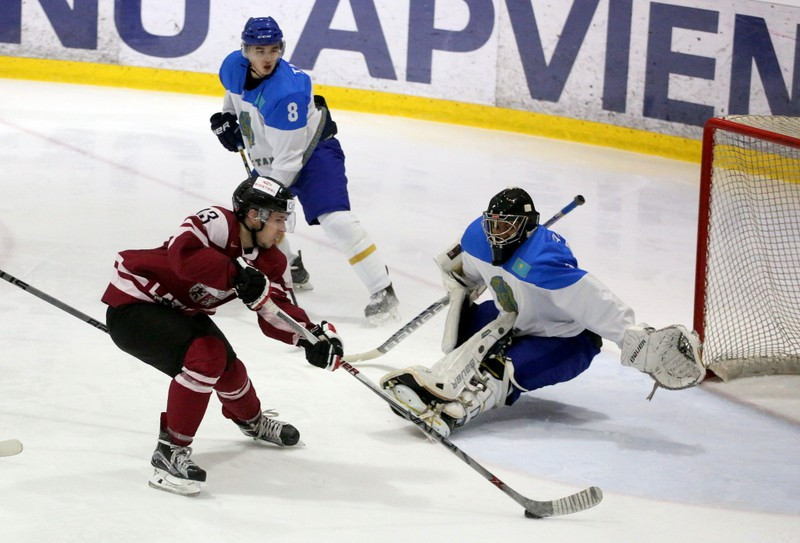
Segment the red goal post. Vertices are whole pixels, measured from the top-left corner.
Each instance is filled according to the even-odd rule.
[[[704,128],[698,227],[695,290],[694,327],[703,341],[703,358],[709,369],[724,380],[751,375],[800,373],[800,117],[774,116],[730,116],[708,120]]]

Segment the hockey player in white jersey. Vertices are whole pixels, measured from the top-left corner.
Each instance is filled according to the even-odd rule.
[[[436,258],[451,298],[442,346],[445,356],[429,368],[417,365],[386,374],[380,384],[411,410],[444,436],[490,408],[512,405],[523,393],[570,380],[586,370],[601,348],[603,338],[615,342],[622,350],[621,362],[649,374],[659,387],[681,389],[696,385],[705,377],[697,334],[677,324],[657,331],[645,324],[635,325],[634,311],[591,274],[581,269],[563,237],[541,225],[531,197],[522,188],[508,188],[493,196],[486,211],[469,225],[458,243]],[[493,299],[479,304],[472,303],[486,287]]]
[[[350,209],[344,154],[336,136],[337,130],[323,97],[313,94],[309,76],[282,58],[285,48],[283,33],[275,20],[269,16],[248,19],[242,34],[241,49],[230,53],[220,66],[219,77],[225,89],[223,109],[211,117],[211,127],[225,148],[233,152],[245,148],[258,174],[277,181],[292,191],[300,201],[307,223],[311,225],[319,224],[333,244],[343,253],[370,294],[370,300],[365,309],[366,318],[376,324],[397,316],[397,300],[387,269],[375,245]],[[309,277],[299,253],[294,256],[285,237],[279,246],[290,261],[295,288],[310,288]]]

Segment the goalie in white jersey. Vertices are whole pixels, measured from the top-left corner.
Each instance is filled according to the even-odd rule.
[[[696,334],[677,324],[658,331],[644,324],[635,325],[634,311],[591,274],[581,269],[563,237],[541,225],[531,197],[521,188],[507,188],[493,197],[486,211],[469,225],[458,243],[436,258],[451,298],[442,346],[445,356],[430,368],[414,366],[386,374],[380,383],[400,401],[444,436],[490,408],[512,405],[522,393],[570,380],[586,370],[602,346],[602,338],[615,342],[622,350],[622,363],[651,375],[658,386],[676,390],[698,384],[705,375]],[[472,303],[487,287],[493,299],[479,304]]]
[[[367,233],[350,209],[344,154],[336,136],[337,130],[323,97],[313,94],[309,76],[283,59],[285,43],[281,29],[272,17],[248,19],[242,34],[241,49],[230,53],[220,66],[219,77],[225,89],[223,111],[211,116],[211,127],[225,148],[233,152],[245,148],[258,174],[274,180],[289,188],[302,205],[306,221],[309,225],[320,224],[326,235],[338,250],[343,253],[370,294],[370,301],[365,310],[366,318],[375,324],[397,316],[397,299],[385,265]],[[285,236],[278,246],[290,259],[294,288],[311,289],[300,255],[293,255]]]

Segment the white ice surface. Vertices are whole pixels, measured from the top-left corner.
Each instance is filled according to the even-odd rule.
[[[440,445],[432,443],[346,372],[327,373],[307,365],[300,351],[263,337],[248,310],[236,303],[223,307],[215,318],[245,362],[263,403],[300,428],[304,448],[257,447],[221,416],[214,398],[194,444],[194,459],[210,473],[203,495],[190,500],[148,488],[149,464],[169,383],[161,374],[116,349],[105,334],[16,287],[0,281],[0,439],[18,438],[26,445],[22,455],[0,459],[0,542],[471,541],[714,542],[800,542],[800,381],[793,377],[760,378],[678,392],[660,391],[647,403],[650,379],[618,363],[618,349],[609,343],[587,372],[571,382],[529,394],[510,409],[492,411],[453,436],[454,443],[521,494],[536,499],[556,498],[594,484],[604,489],[605,499],[598,507],[576,515],[537,521],[524,518],[521,507]],[[334,110],[348,162],[352,206],[389,265],[400,302],[403,321],[369,329],[362,320],[367,293],[319,228],[300,224],[291,242],[302,251],[316,289],[298,296],[312,318],[334,321],[349,353],[371,350],[443,293],[432,258],[452,241],[498,190],[513,183],[528,189],[545,219],[582,193],[588,202],[554,227],[569,240],[579,261],[637,309],[637,319],[658,326],[678,322],[691,325],[698,166],[607,149],[491,131]],[[0,269],[102,321],[105,307],[100,301],[118,249],[156,247],[172,234],[184,217],[210,204],[226,204],[244,172],[239,156],[225,152],[208,129],[208,117],[220,107],[217,98],[9,80],[0,80]],[[439,315],[362,373],[374,381],[391,368],[436,362],[443,318]]]

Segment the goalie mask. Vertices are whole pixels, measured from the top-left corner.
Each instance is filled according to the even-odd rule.
[[[244,224],[245,217],[251,209],[256,209],[258,213],[258,219],[261,224],[260,228],[251,231],[260,231],[264,226],[272,212],[287,213],[286,226],[286,232],[293,232],[295,224],[295,199],[291,192],[278,182],[266,177],[252,176],[242,182],[235,191],[232,198],[233,210],[238,220]]]
[[[482,227],[491,248],[493,265],[501,265],[506,262],[539,225],[539,214],[536,210],[532,199],[523,189],[516,187],[509,187],[494,196],[490,201],[488,208],[483,214]]]

